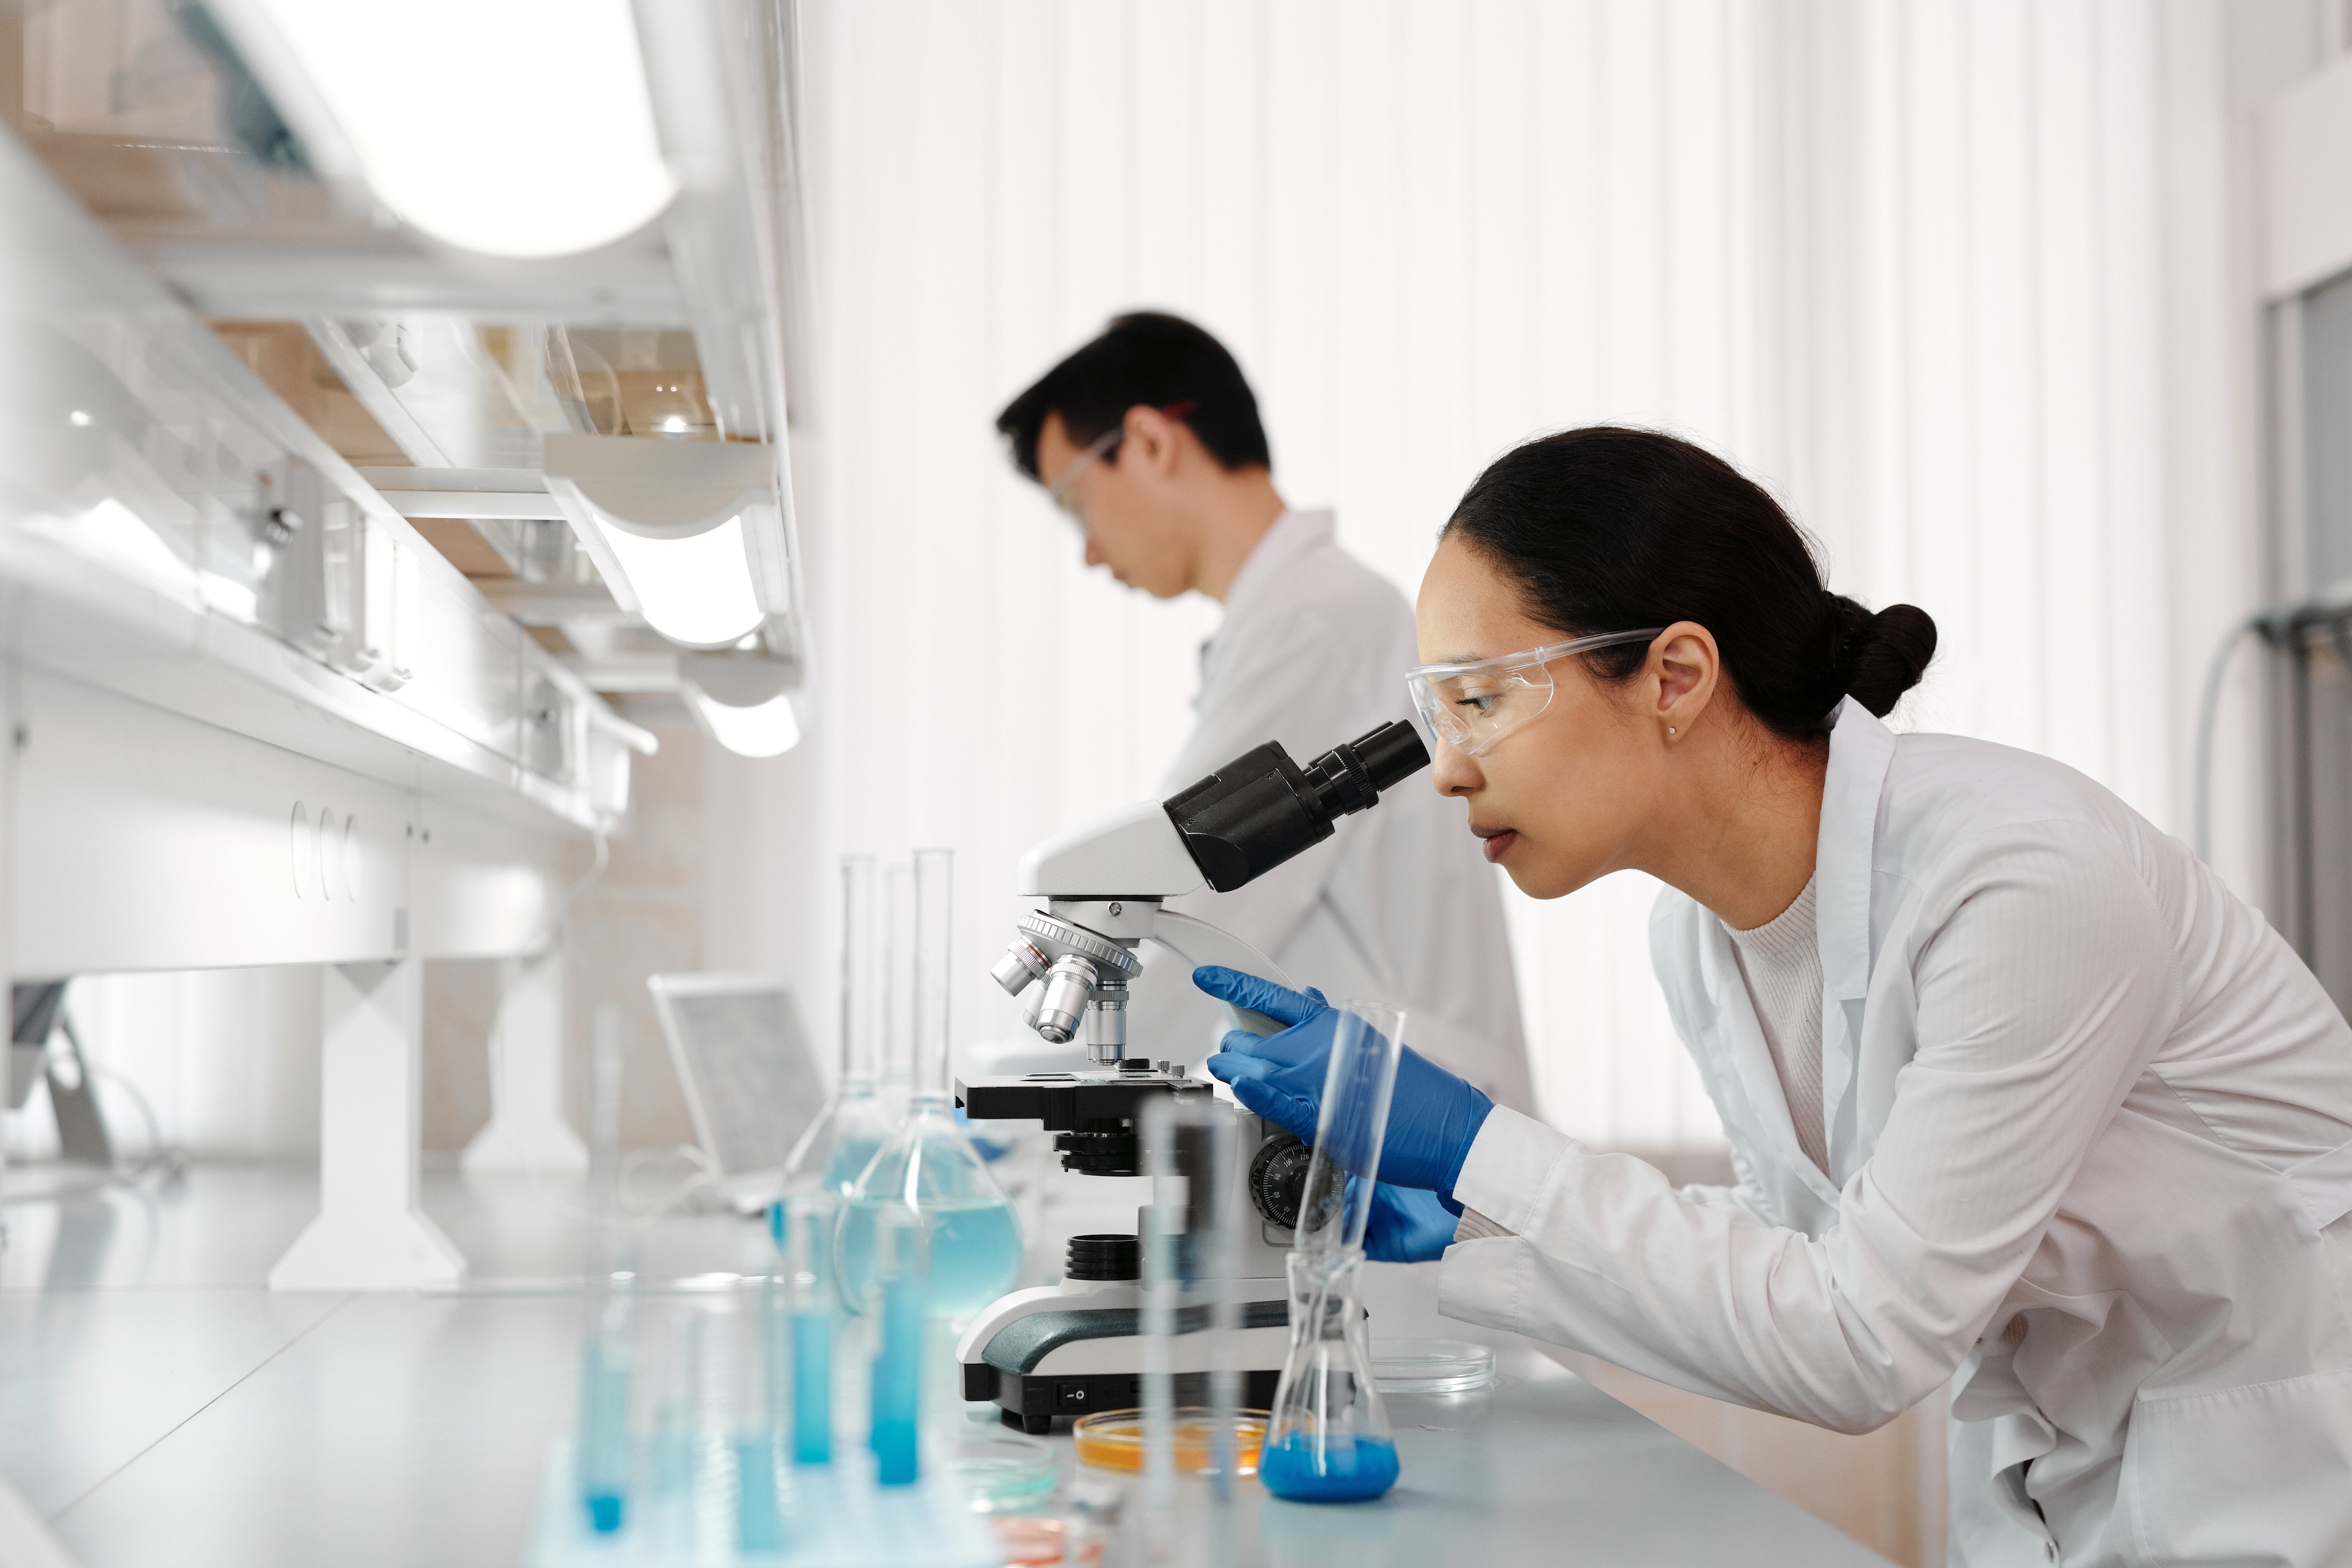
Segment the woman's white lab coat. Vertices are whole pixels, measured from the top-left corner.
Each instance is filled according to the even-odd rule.
[[[1850,1432],[1881,1426],[1950,1378],[1954,1561],[1969,1564],[2349,1563],[2352,1552],[2352,1031],[2293,951],[2198,860],[2097,784],[2047,759],[1964,738],[1894,734],[1849,700],[1833,731],[1817,860],[1827,1173],[1802,1154],[1753,1008],[1720,921],[1668,889],[1651,922],[1654,970],[1729,1134],[1738,1185],[1676,1190],[1638,1160],[1597,1154],[1534,1121],[1497,1109],[1475,1142],[1455,1194],[1513,1234],[1452,1247],[1440,1271],[1444,1311],[1585,1351],[1677,1386]]]

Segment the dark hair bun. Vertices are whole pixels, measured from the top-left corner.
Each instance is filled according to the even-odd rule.
[[[1908,604],[1895,604],[1874,614],[1848,597],[1832,595],[1833,619],[1840,631],[1832,662],[1844,694],[1850,695],[1874,715],[1884,718],[1904,694],[1918,683],[1935,653],[1938,638],[1935,623],[1927,612]]]
[[[1769,494],[1717,456],[1662,432],[1594,426],[1537,438],[1496,459],[1465,493],[1445,528],[1514,578],[1529,616],[1568,637],[1696,622],[1715,635],[1733,693],[1755,718],[1781,738],[1810,742],[1820,737],[1848,694],[1881,717],[1919,679],[1937,644],[1934,622],[1913,605],[1896,605],[1876,614],[1828,590],[1810,542]],[[1647,658],[1647,648],[1630,645],[1593,651],[1583,668],[1607,681],[1627,680]]]

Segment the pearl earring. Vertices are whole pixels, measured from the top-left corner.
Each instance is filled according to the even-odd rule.
[[[1669,734],[1672,735],[1678,732],[1675,727],[1669,727]]]

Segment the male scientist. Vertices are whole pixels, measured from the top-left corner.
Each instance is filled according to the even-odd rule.
[[[1161,600],[1196,591],[1223,605],[1223,624],[1202,649],[1195,726],[1160,788],[1170,795],[1269,739],[1302,762],[1413,710],[1402,678],[1419,661],[1411,609],[1397,588],[1338,546],[1330,511],[1291,510],[1276,489],[1255,398],[1232,353],[1200,326],[1166,313],[1123,314],[1012,401],[996,421],[1015,465],[1079,522],[1087,563]],[[1428,788],[1401,788],[1339,825],[1335,839],[1230,893],[1199,893],[1171,904],[1238,934],[1336,1002],[1363,996],[1404,1007],[1410,1043],[1505,1104],[1533,1114],[1534,1097],[1498,887],[1454,805]],[[1190,986],[1148,972],[1129,1016],[1133,1039],[1149,1055],[1197,1061],[1214,1045],[1220,1026]]]

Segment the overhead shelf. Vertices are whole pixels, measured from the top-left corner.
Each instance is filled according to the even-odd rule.
[[[42,163],[123,248],[184,300],[345,466],[338,483],[459,569],[533,646],[594,679],[593,627],[644,623],[622,556],[650,536],[545,480],[549,443],[594,447],[603,469],[674,468],[677,446],[758,448],[761,493],[715,522],[700,555],[734,550],[759,605],[740,657],[767,661],[793,687],[806,658],[799,554],[784,432],[801,268],[790,6],[743,0],[695,0],[584,11],[551,47],[561,53],[613,15],[625,15],[668,194],[624,232],[570,255],[520,257],[470,250],[457,210],[370,153],[376,77],[400,80],[412,128],[416,100],[474,102],[467,179],[497,167],[501,124],[520,142],[591,112],[605,136],[614,103],[582,104],[577,62],[474,80],[480,59],[443,39],[425,49],[390,15],[369,20],[365,68],[319,49],[354,23],[271,0],[215,0],[206,37],[167,0],[59,0],[26,21],[26,141]],[[687,646],[710,647],[709,626],[670,618]],[[409,163],[432,155],[430,127],[398,145]],[[673,655],[666,691],[684,693]],[[509,188],[526,207],[534,184]],[[86,47],[103,28],[112,47]],[[633,668],[659,657],[634,648]]]

